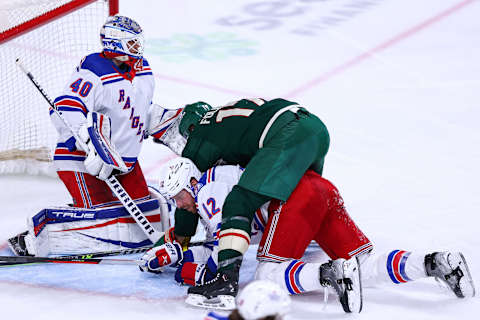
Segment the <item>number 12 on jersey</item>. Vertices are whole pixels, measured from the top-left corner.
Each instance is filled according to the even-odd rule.
[[[220,208],[216,207],[215,199],[211,197],[206,201],[207,207],[204,202],[204,204],[202,204],[203,209],[209,218],[210,219],[216,214],[220,212],[221,210]],[[211,209],[207,208],[208,205]]]

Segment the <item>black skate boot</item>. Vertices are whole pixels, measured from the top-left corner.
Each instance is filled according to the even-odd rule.
[[[217,273],[215,278],[205,283],[204,285],[191,287],[188,290],[188,296],[186,300],[186,303],[194,306],[208,308],[226,310],[231,310],[235,309],[235,298],[238,292],[238,287],[239,271],[241,262],[239,261],[234,263],[234,267]]]
[[[462,253],[458,252],[434,252],[425,256],[425,266],[426,274],[436,278],[446,284],[455,294],[458,298],[473,297],[475,294],[475,290],[472,278],[465,259]]]
[[[8,245],[13,252],[16,256],[31,256],[33,255],[29,254],[27,248],[26,249],[25,237],[28,233],[28,231],[19,234],[7,240]]]
[[[361,312],[362,308],[362,291],[360,275],[360,269],[357,258],[355,257],[348,260],[340,259],[330,261],[321,265],[319,271],[319,279],[321,284],[326,287],[332,287],[338,295],[339,299],[344,311],[348,313],[354,312],[357,313]]]

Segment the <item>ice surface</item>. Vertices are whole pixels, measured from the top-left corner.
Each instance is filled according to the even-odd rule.
[[[375,244],[378,250],[403,249],[416,251],[459,250],[465,254],[478,289],[480,282],[480,243],[477,230],[480,201],[478,182],[480,178],[480,86],[479,1],[443,0],[404,1],[382,0],[305,0],[262,1],[242,0],[124,1],[120,2],[121,12],[136,19],[145,30],[147,43],[146,56],[155,71],[157,90],[153,101],[171,108],[199,100],[220,104],[244,97],[283,97],[298,101],[325,121],[331,135],[331,147],[327,156],[324,173],[341,191],[351,216]],[[74,265],[36,265],[0,269],[0,293],[1,319],[201,319],[206,312],[188,307],[183,302],[187,288],[175,285],[170,273],[160,277],[142,273],[130,266]],[[477,319],[480,306],[479,299],[457,300],[450,292],[442,291],[432,279],[400,285],[364,289],[364,312],[354,317],[361,319]],[[51,178],[26,176],[0,176],[1,195],[0,241],[24,230],[26,217],[49,205],[62,205],[70,200],[61,182]],[[288,319],[348,319],[332,294],[326,309],[322,309],[323,292],[294,297],[293,309]],[[154,184],[159,168],[172,154],[148,140],[141,154],[141,163],[149,181]],[[241,276],[242,284],[251,279],[255,264],[253,247],[248,253]],[[2,247],[0,255],[8,251]]]

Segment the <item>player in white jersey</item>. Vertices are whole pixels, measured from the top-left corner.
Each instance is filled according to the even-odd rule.
[[[160,230],[169,225],[168,214],[161,220],[162,207],[159,194],[152,197],[137,159],[150,121],[149,117],[154,89],[154,78],[148,62],[143,56],[144,45],[143,32],[138,23],[128,17],[116,15],[107,19],[100,32],[103,51],[90,54],[83,58],[67,82],[63,91],[53,102],[65,122],[50,108],[50,116],[59,134],[53,159],[57,173],[72,197],[73,203],[70,207],[45,209],[31,219],[29,225],[30,231],[13,238],[9,242],[15,253],[40,255],[79,252],[103,251],[125,247],[132,248],[143,246],[151,243],[104,181],[114,173],[125,190],[138,205],[149,221]],[[76,141],[72,130],[88,145],[88,150],[83,150]]]
[[[315,240],[330,258],[343,260],[357,257],[361,263],[363,284],[370,285],[388,282],[398,284],[426,277],[436,277],[445,282],[459,298],[474,296],[475,292],[471,276],[462,254],[449,252],[420,253],[396,250],[377,255],[372,253],[372,244],[351,219],[345,209],[343,201],[338,191],[329,181],[313,172],[308,170],[288,200],[284,203],[274,200],[262,206],[263,214],[256,214],[252,227],[252,234],[263,232],[257,254],[258,265],[255,278],[274,281],[291,294],[298,294],[322,288],[326,283],[322,279],[323,263],[307,263],[300,260],[311,241]],[[221,207],[227,194],[242,174],[242,169],[236,166],[219,166],[211,168],[201,175],[190,160],[178,157],[166,165],[167,172],[162,174],[161,183],[161,191],[167,199],[174,199],[177,206],[198,214],[206,227],[208,240],[217,238],[221,216]],[[181,250],[171,250],[178,246],[174,241],[155,248],[146,253],[143,258],[146,262],[144,269],[151,271],[158,271],[165,266],[181,263],[176,273],[176,280],[183,283],[199,285],[215,275],[215,247],[210,250],[212,256],[207,258],[208,252],[202,247],[190,249],[182,255]],[[181,174],[181,166],[192,168],[187,174]],[[330,266],[334,268],[339,266],[334,259]]]

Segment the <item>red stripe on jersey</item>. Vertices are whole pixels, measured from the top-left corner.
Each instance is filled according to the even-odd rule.
[[[137,72],[137,74],[145,72],[148,72],[152,70],[150,67],[144,67],[141,71]]]
[[[261,209],[257,209],[256,211],[256,215],[259,220],[261,223],[264,228],[266,224],[266,220],[265,222]]]
[[[211,179],[212,173],[212,169],[211,167],[208,171],[208,180],[207,178],[208,182],[209,184],[212,180]]]
[[[114,75],[110,75],[102,77],[101,78],[102,81],[117,77],[122,78],[122,76],[118,74],[112,74]]]
[[[55,151],[55,155],[71,155],[86,156],[86,153],[83,151],[69,151],[68,149],[64,148],[57,148]]]
[[[80,108],[84,113],[88,113],[88,111],[84,105],[78,101],[66,98],[61,100],[60,100],[55,104],[57,108],[58,107],[65,106],[69,107]]]

